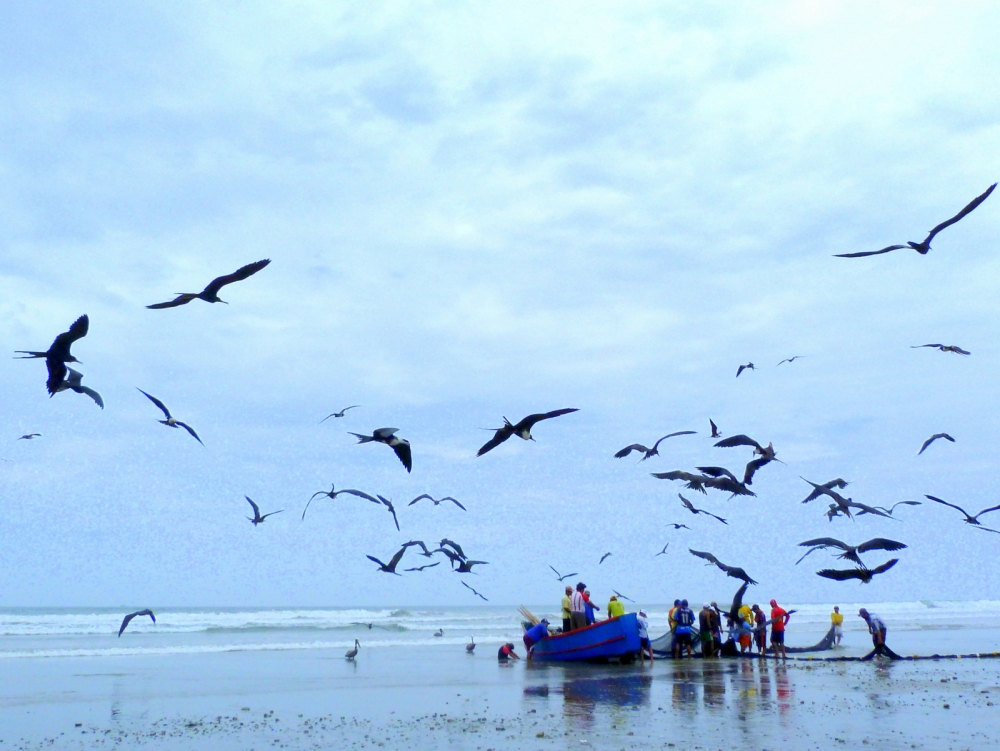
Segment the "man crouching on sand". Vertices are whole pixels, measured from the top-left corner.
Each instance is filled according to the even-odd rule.
[[[877,615],[869,613],[864,607],[859,610],[859,616],[863,618],[868,626],[873,641],[874,649],[861,659],[864,661],[870,660],[879,655],[887,657],[891,659],[901,659],[898,655],[888,648],[885,642],[887,632],[887,628],[885,624]]]

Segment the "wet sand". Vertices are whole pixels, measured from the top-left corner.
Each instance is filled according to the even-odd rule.
[[[356,665],[322,652],[265,652],[91,660],[87,659],[5,660],[0,697],[0,748],[300,749],[341,748],[499,749],[598,748],[806,749],[872,745],[884,749],[977,749],[1000,740],[1000,660],[947,660],[882,664],[739,660],[658,661],[653,667],[524,664],[498,666],[493,645],[483,645],[473,657],[446,646],[404,652],[399,650],[362,650]]]

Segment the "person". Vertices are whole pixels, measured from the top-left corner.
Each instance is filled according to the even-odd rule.
[[[705,603],[699,614],[699,636],[702,648],[702,652],[703,658],[710,658],[714,656],[715,636],[715,628],[714,624],[715,614],[708,603]]]
[[[542,619],[539,623],[526,631],[523,636],[523,640],[527,653],[527,659],[531,660],[533,646],[549,636],[548,628],[549,623],[546,619]]]
[[[640,610],[637,617],[637,622],[640,640],[640,660],[644,662],[647,651],[651,664],[654,660],[653,652],[650,640],[648,636],[648,623],[645,612]]]
[[[861,660],[865,661],[869,660],[878,655],[885,656],[891,659],[901,659],[898,655],[888,648],[886,644],[887,627],[882,619],[876,615],[868,612],[865,608],[860,608],[859,614],[867,623],[873,641],[874,649]]]
[[[596,620],[595,615],[595,610],[600,610],[599,606],[592,602],[590,598],[590,591],[585,589],[584,596],[586,601],[585,606],[586,621],[587,625],[591,625],[595,623]]]
[[[772,622],[771,644],[776,660],[780,653],[782,660],[787,660],[784,641],[785,633],[785,628],[790,618],[790,614],[778,605],[775,599],[771,599],[770,604],[772,609],[770,615]]]
[[[514,650],[514,643],[506,643],[499,648],[497,657],[500,663],[506,663],[511,659],[517,660],[520,659]]]
[[[743,604],[737,611],[738,620],[736,624],[737,630],[737,640],[739,644],[741,654],[745,654],[751,649],[752,643],[752,628],[754,620],[751,605]]]
[[[676,624],[675,617],[676,612],[680,606],[680,600],[675,598],[673,605],[668,612],[668,627],[671,632],[673,632]]]
[[[840,646],[842,635],[842,626],[844,618],[843,614],[839,610],[839,606],[834,606],[833,612],[832,612],[830,617],[834,635],[834,640],[835,646]]]
[[[579,582],[571,597],[570,615],[571,619],[570,627],[572,631],[583,628],[587,625],[586,616],[586,607],[587,599],[585,595],[586,586],[583,582]]]
[[[567,585],[565,588],[565,592],[561,602],[562,610],[562,630],[564,634],[571,630],[571,597],[573,590],[571,586]]]
[[[688,606],[687,599],[681,601],[680,605],[675,614],[676,625],[674,630],[673,653],[675,659],[680,659],[683,648],[687,648],[688,658],[692,657],[692,629],[694,622],[694,615]]]
[[[755,628],[754,635],[754,641],[760,657],[764,656],[766,649],[766,617],[759,605],[755,604],[752,607]]]
[[[714,628],[713,633],[713,645],[715,656],[721,656],[721,650],[723,642],[722,637],[722,615],[717,603],[713,601],[710,605],[714,616],[713,621]]]
[[[624,605],[618,600],[617,595],[612,594],[607,607],[607,615],[608,619],[618,617],[625,614],[625,610]]]

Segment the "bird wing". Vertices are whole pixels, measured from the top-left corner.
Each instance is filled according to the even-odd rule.
[[[744,365],[740,365],[737,372],[736,377],[738,378],[741,374],[741,373],[748,367]]]
[[[690,481],[699,479],[701,476],[682,471],[668,471],[670,472],[656,473],[651,473],[651,475],[659,479],[680,480]]]
[[[417,567],[405,569],[405,571],[409,572],[414,571],[421,571],[427,568],[434,567],[440,565],[440,561],[439,561],[432,564],[428,564]]]
[[[222,287],[231,283],[243,280],[263,269],[270,263],[270,259],[265,259],[245,265],[231,274],[218,277],[211,281],[205,288],[202,294],[215,297]]]
[[[390,438],[400,429],[389,427],[376,429],[371,436],[378,441],[382,441]]]
[[[894,558],[870,570],[872,575],[883,573],[893,567],[897,562],[898,564],[898,559]],[[902,547],[906,547],[905,545]]]
[[[410,444],[404,440],[392,446],[394,452],[409,473],[412,469],[412,457]]]
[[[460,545],[446,538],[445,538],[440,541],[441,546],[447,545],[451,546],[458,555],[463,559],[467,558],[466,557]]]
[[[385,564],[378,559],[370,555],[366,555],[367,558],[376,563],[382,568],[386,568],[386,564]]]
[[[408,546],[404,545],[394,554],[387,567],[389,569],[394,572],[395,568],[407,550]]]
[[[363,498],[371,502],[378,504],[382,503],[379,499],[359,490],[351,489],[344,489],[336,492],[338,495],[344,493]]]
[[[100,394],[91,388],[80,385],[78,388],[79,392],[89,396],[100,408],[104,409],[104,403]]]
[[[162,411],[167,420],[171,419],[171,414],[163,402],[148,393],[137,387],[137,389],[142,393],[158,407]]]
[[[392,514],[397,531],[400,531],[398,520],[393,504],[388,500],[381,496],[378,496],[380,500],[387,508],[391,514]]]
[[[513,426],[506,425],[497,429],[493,437],[478,450],[477,456],[481,456],[495,448],[510,438],[513,433]]]
[[[901,501],[894,504],[888,509],[888,513],[892,514],[892,513],[896,506],[901,505],[922,505],[920,501],[904,500],[906,501]]]
[[[710,512],[700,509],[696,512],[708,515],[724,524],[728,525],[727,520]]]
[[[687,430],[683,431],[677,431],[663,436],[657,440],[653,447],[653,450],[656,450],[661,442],[669,438],[678,436],[683,435],[692,434],[696,434],[696,431]]]
[[[850,546],[843,542],[833,538],[825,537],[813,539],[799,543],[799,546],[811,547],[815,548],[838,547],[845,551],[850,549]]]
[[[756,585],[758,583],[750,577],[742,568],[739,567],[727,566],[718,562],[718,567],[727,573],[728,576],[740,579],[747,583]]]
[[[561,576],[559,572],[555,568],[550,565],[549,564],[550,569],[560,578],[561,581]]]
[[[729,470],[723,467],[713,466],[708,466],[706,467],[695,467],[701,472],[712,477],[716,478],[725,476],[731,479],[735,482],[738,482],[738,478]]]
[[[251,506],[254,512],[255,517],[260,518],[260,513],[258,505],[251,499],[246,495],[245,498]]]
[[[602,556],[599,561],[599,565],[602,564],[605,559],[611,555],[613,554],[609,552],[608,552],[603,555]]]
[[[442,502],[447,500],[452,502],[464,511],[468,511],[458,500],[451,497],[446,497],[441,499]]]
[[[745,485],[752,484],[753,477],[756,471],[772,461],[772,458],[768,457],[761,457],[751,461],[746,465],[743,483]]]
[[[690,548],[689,551],[692,555],[694,555],[716,565],[721,565],[719,561],[715,556],[710,553],[706,552],[696,551]]]
[[[697,514],[699,510],[695,508],[692,502],[691,502],[678,492],[678,496],[682,503],[684,507],[693,513]]]
[[[183,422],[177,421],[176,424],[181,427],[182,427],[193,437],[201,444],[204,445],[200,438],[194,430],[187,424]]]
[[[831,579],[842,581],[848,580],[854,578],[863,579],[865,571],[858,569],[842,570],[828,569],[824,569],[816,573],[820,576]]]
[[[985,527],[981,525],[975,525],[974,529],[978,529],[983,531],[992,532],[1000,534],[1000,530]]]
[[[274,512],[270,512],[261,516],[261,521],[272,515],[279,514],[277,513],[281,513],[285,510],[282,509]]]
[[[728,492],[734,495],[755,496],[754,492],[748,489],[745,485],[727,477],[721,477],[708,480],[705,484],[711,487]]]
[[[904,244],[896,244],[874,251],[867,251],[843,254],[835,254],[834,257],[838,257],[853,258],[869,256],[887,253],[899,249],[909,248],[911,246]]]
[[[934,496],[925,494],[925,497],[933,501],[953,508],[959,511],[968,517],[969,515],[965,510],[958,506],[952,503],[943,500]]]
[[[433,497],[425,493],[417,497],[406,505],[411,506],[415,504],[419,501],[423,499],[429,499],[433,501]]]
[[[744,596],[749,585],[749,582],[745,582],[737,591],[734,596],[729,613],[731,620],[735,622],[738,620],[738,612],[742,606],[743,596]]]
[[[1000,505],[990,507],[982,510],[976,514],[974,518],[978,519],[978,517],[986,513],[998,510],[1000,510]]]
[[[755,447],[758,451],[763,451],[763,447],[755,440],[743,434],[739,434],[724,439],[716,443],[714,447],[733,447],[745,445]]]
[[[635,443],[624,448],[614,454],[614,458],[623,458],[629,455],[633,451],[648,452],[650,449],[641,444]]]
[[[173,300],[145,306],[149,309],[162,309],[175,307],[186,304],[197,298],[199,295],[192,293],[183,293],[178,295]]]
[[[47,390],[50,395],[54,395],[63,383],[67,372],[67,367],[61,359],[53,357],[46,357],[46,363],[48,374],[46,385]]]
[[[539,413],[530,415],[522,419],[515,427],[515,429],[526,429],[530,431],[531,427],[541,420],[549,419],[580,410],[577,408],[565,408],[543,413]]]
[[[810,554],[819,550],[823,548],[818,546],[819,547],[814,547],[810,548],[807,552],[796,561],[794,565],[798,565],[802,560]],[[799,544],[804,544],[803,542]]]
[[[55,339],[49,350],[50,355],[64,360],[68,358],[71,346],[75,341],[87,335],[89,328],[89,317],[86,315],[82,315],[69,327],[68,331],[59,334]]]
[[[710,417],[710,427],[712,435],[712,437],[718,437],[718,430],[716,425],[712,419]]]
[[[132,613],[125,616],[122,622],[118,634],[119,638],[133,618],[139,614],[137,613]]]
[[[907,545],[900,542],[891,540],[884,538],[875,538],[859,544],[856,549],[858,553],[863,553],[872,550],[879,550],[894,551],[907,548]]]
[[[935,434],[924,441],[919,451],[918,450],[918,455],[922,454],[927,447],[935,441],[940,438],[945,438],[952,442],[955,442],[953,438],[944,433]]]
[[[985,192],[978,196],[965,206],[959,213],[934,227],[930,232],[923,244],[929,245],[936,234],[960,220],[979,206],[982,202],[986,200],[996,187],[997,183],[993,183]]]

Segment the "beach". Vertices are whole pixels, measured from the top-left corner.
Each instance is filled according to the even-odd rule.
[[[170,612],[161,614],[157,625],[139,627],[131,640],[105,634],[5,635],[0,650],[0,747],[21,749],[138,747],[155,749],[372,748],[666,748],[743,749],[836,747],[843,745],[939,749],[985,748],[1000,738],[1000,659],[950,659],[879,663],[739,659],[679,661],[659,660],[652,666],[497,663],[495,650],[508,634],[490,634],[490,624],[517,627],[513,608],[459,608],[435,610],[366,611],[398,629],[348,625],[315,631],[276,623],[302,623],[302,611],[198,613],[203,630],[169,634]],[[900,654],[928,654],[923,648],[936,643],[941,653],[995,650],[1000,629],[957,627],[956,612],[972,613],[970,602],[927,608],[937,621],[953,620],[952,627],[928,627],[917,604],[884,604],[883,611],[896,613],[902,628],[890,626],[889,644]],[[9,633],[30,622],[49,629],[72,618],[79,630],[105,618],[105,613],[24,615],[5,610],[0,621]],[[814,655],[861,655],[871,646],[866,633],[850,623],[843,649]],[[254,620],[270,622],[269,630],[213,630],[205,623]],[[475,653],[465,654],[466,637],[451,628],[459,624],[481,631]],[[815,642],[806,622],[797,633],[793,615],[789,644]],[[357,611],[310,611],[332,623],[359,615]],[[346,661],[342,655],[355,636],[363,643],[356,662]],[[389,634],[392,646],[365,645],[369,634]],[[445,637],[432,637],[435,628],[445,628]],[[657,621],[665,610],[650,608]]]

